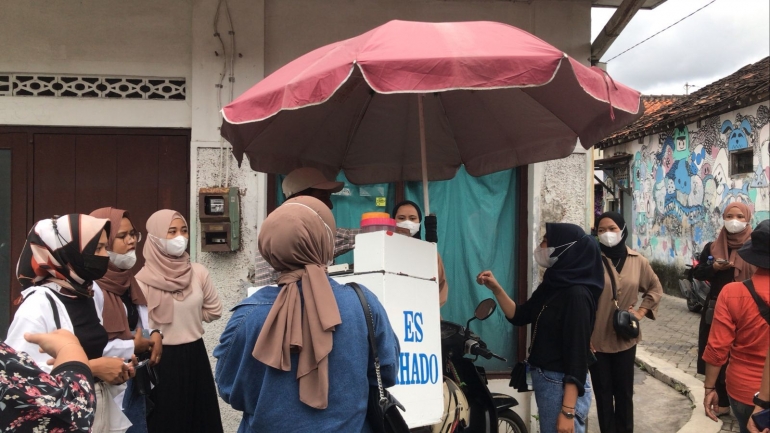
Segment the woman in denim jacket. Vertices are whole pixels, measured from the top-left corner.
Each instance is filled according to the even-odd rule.
[[[371,431],[365,420],[370,385],[376,385],[373,363],[370,359],[367,326],[361,304],[354,290],[349,286],[339,284],[326,275],[325,266],[333,258],[335,223],[330,210],[320,201],[311,197],[297,197],[287,201],[266,219],[260,230],[259,247],[261,254],[281,275],[276,286],[265,286],[235,307],[213,355],[218,359],[215,379],[222,399],[244,414],[238,432],[309,432],[332,431],[365,432]],[[383,307],[372,293],[363,289],[372,313],[381,366],[382,383],[387,387],[395,384],[398,366],[399,345]]]

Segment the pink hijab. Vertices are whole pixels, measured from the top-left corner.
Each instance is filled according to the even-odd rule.
[[[750,239],[752,231],[751,224],[752,213],[748,207],[744,203],[736,202],[727,205],[724,210],[723,214],[723,218],[727,215],[729,210],[733,208],[739,209],[744,215],[748,224],[744,230],[735,234],[728,232],[724,225],[719,233],[716,240],[712,243],[710,248],[711,254],[714,258],[727,259],[734,264],[734,281],[741,281],[750,278],[757,268],[745,262],[737,252],[744,243]]]
[[[333,346],[333,333],[337,325],[341,324],[340,313],[326,273],[326,264],[333,259],[336,225],[330,209],[320,201],[312,197],[300,196],[289,200],[269,215],[262,225],[258,240],[260,253],[273,268],[282,273],[277,282],[282,287],[267,317],[256,342],[252,355],[266,365],[284,371],[291,371],[291,350],[300,350],[297,374],[300,401],[316,409],[327,409],[329,384],[328,369],[328,356]],[[303,283],[301,294],[298,285],[299,280]]]
[[[150,319],[160,324],[167,324],[173,321],[173,300],[183,301],[191,292],[190,286],[192,274],[189,256],[186,252],[178,257],[169,256],[159,241],[165,239],[172,220],[179,218],[186,222],[181,214],[172,210],[165,209],[155,212],[148,220],[146,226],[149,238],[144,242],[143,252],[145,263],[142,269],[135,275],[137,280],[149,286],[146,299]]]

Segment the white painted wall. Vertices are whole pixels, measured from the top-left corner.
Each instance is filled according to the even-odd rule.
[[[0,72],[21,72],[185,77],[187,81],[187,101],[82,100],[63,98],[0,97],[0,124],[32,125],[146,127],[191,127],[191,233],[197,233],[197,189],[226,182],[241,189],[242,248],[236,253],[200,253],[197,235],[190,241],[193,259],[208,266],[227,312],[221,320],[205,326],[205,343],[211,352],[229,317],[229,309],[245,296],[240,283],[247,280],[257,253],[256,238],[266,207],[266,176],[250,171],[247,160],[239,169],[227,150],[220,151],[217,89],[223,61],[221,45],[213,35],[217,0],[172,1],[168,0],[85,0],[78,2],[35,0],[5,0],[0,17]],[[539,0],[534,2],[402,0],[229,0],[236,42],[235,83],[225,80],[220,103],[228,103],[231,85],[235,97],[290,60],[324,44],[357,35],[391,19],[434,21],[490,20],[508,23],[529,31],[585,63],[590,53],[590,0]],[[530,166],[529,192],[528,221],[532,231],[526,241],[532,249],[546,220],[570,221],[587,227],[586,203],[591,203],[591,188],[586,186],[587,155],[579,152],[563,160]],[[236,431],[241,415],[221,403],[225,431]],[[231,51],[226,18],[223,10],[218,28]],[[530,263],[528,279],[532,288],[540,278],[537,267]],[[520,410],[530,407],[524,401]],[[224,155],[224,170],[219,159]]]
[[[76,2],[36,0],[8,0],[3,2],[0,19],[0,72],[25,73],[52,73],[173,77],[185,77],[188,83],[188,101],[126,101],[62,98],[0,97],[0,124],[32,125],[146,127],[190,127],[190,83],[192,75],[191,52],[191,2],[164,0],[140,0],[128,2],[113,0],[85,0]]]

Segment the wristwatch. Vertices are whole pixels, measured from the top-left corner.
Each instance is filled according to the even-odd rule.
[[[571,419],[570,420],[575,418],[575,414],[573,411],[572,413],[568,412],[566,412],[562,407],[561,412],[567,419]]]
[[[151,337],[152,335],[152,334],[156,333],[160,334],[162,341],[164,337],[163,334],[160,329],[153,329],[150,334]]]
[[[761,407],[763,409],[770,409],[770,401],[766,401],[759,398],[759,392],[758,392],[754,395],[753,400],[753,402],[755,406]]]

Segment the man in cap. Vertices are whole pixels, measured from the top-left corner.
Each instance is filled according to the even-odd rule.
[[[758,268],[750,279],[725,285],[718,297],[708,342],[702,358],[706,363],[705,394],[704,405],[707,416],[717,421],[715,412],[718,402],[714,386],[721,367],[729,357],[730,361],[726,371],[726,385],[732,411],[738,421],[741,433],[748,432],[747,423],[756,406],[770,406],[770,402],[759,399],[756,391],[759,390],[766,356],[770,342],[770,220],[763,220],[751,234],[751,238],[737,251],[741,258],[746,262]]]
[[[286,199],[301,196],[311,196],[321,201],[332,210],[333,206],[331,195],[342,190],[344,183],[329,180],[317,169],[309,167],[302,167],[294,170],[285,177],[282,183],[282,190]],[[256,287],[274,284],[280,273],[274,270],[259,253],[256,258],[254,283]],[[347,229],[338,227],[336,232],[334,257],[347,253],[355,247],[355,235],[360,233],[360,229]]]

